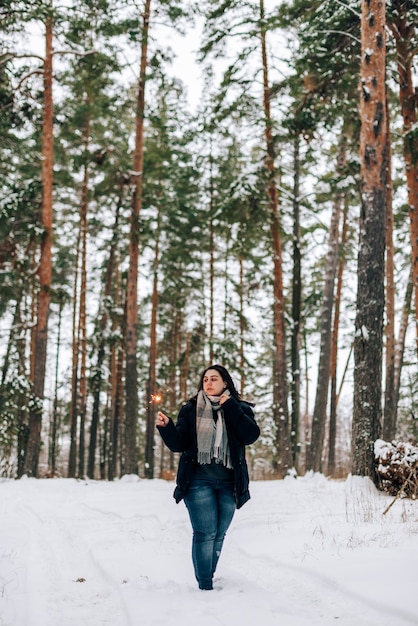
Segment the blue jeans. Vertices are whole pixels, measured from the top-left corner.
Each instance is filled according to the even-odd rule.
[[[218,562],[225,536],[233,517],[236,507],[233,492],[233,482],[213,479],[205,477],[194,477],[184,500],[188,510],[193,530],[192,557],[196,577],[200,589],[213,589],[212,579]]]

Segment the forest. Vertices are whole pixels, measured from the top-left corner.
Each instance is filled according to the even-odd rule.
[[[164,451],[154,425],[158,407],[175,419],[180,406],[195,393],[201,370],[215,361],[230,369],[242,397],[253,403],[262,435],[247,455],[253,478],[276,478],[313,471],[339,478],[351,474],[376,478],[374,447],[376,440],[418,442],[417,336],[418,304],[418,34],[418,4],[413,0],[80,0],[3,0],[1,4],[0,102],[0,476],[115,479],[126,474],[172,478],[177,456]]]

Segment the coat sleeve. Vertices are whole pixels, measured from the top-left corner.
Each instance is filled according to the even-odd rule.
[[[191,416],[190,408],[188,405],[184,405],[180,410],[176,425],[170,417],[170,419],[166,427],[156,426],[166,446],[173,452],[183,452],[190,448],[193,444],[192,437],[192,430],[190,422]]]
[[[254,443],[260,435],[260,430],[255,420],[254,413],[250,405],[244,402],[239,402],[234,398],[230,397],[222,406],[227,427],[231,430],[239,443],[244,446]]]

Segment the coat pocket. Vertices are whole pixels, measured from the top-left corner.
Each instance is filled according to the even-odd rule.
[[[189,452],[187,451],[182,453],[179,463],[177,474],[177,485],[174,493],[174,497],[178,503],[186,495],[189,487],[194,470],[196,462],[194,456]]]

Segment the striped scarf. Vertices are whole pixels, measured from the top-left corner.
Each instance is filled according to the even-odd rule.
[[[223,412],[219,400],[219,396],[208,396],[202,389],[197,394],[196,415],[197,441],[198,451],[198,464],[210,464],[213,458],[216,463],[220,463],[232,470],[228,441]],[[213,417],[213,410],[217,411],[218,418],[215,424]]]

